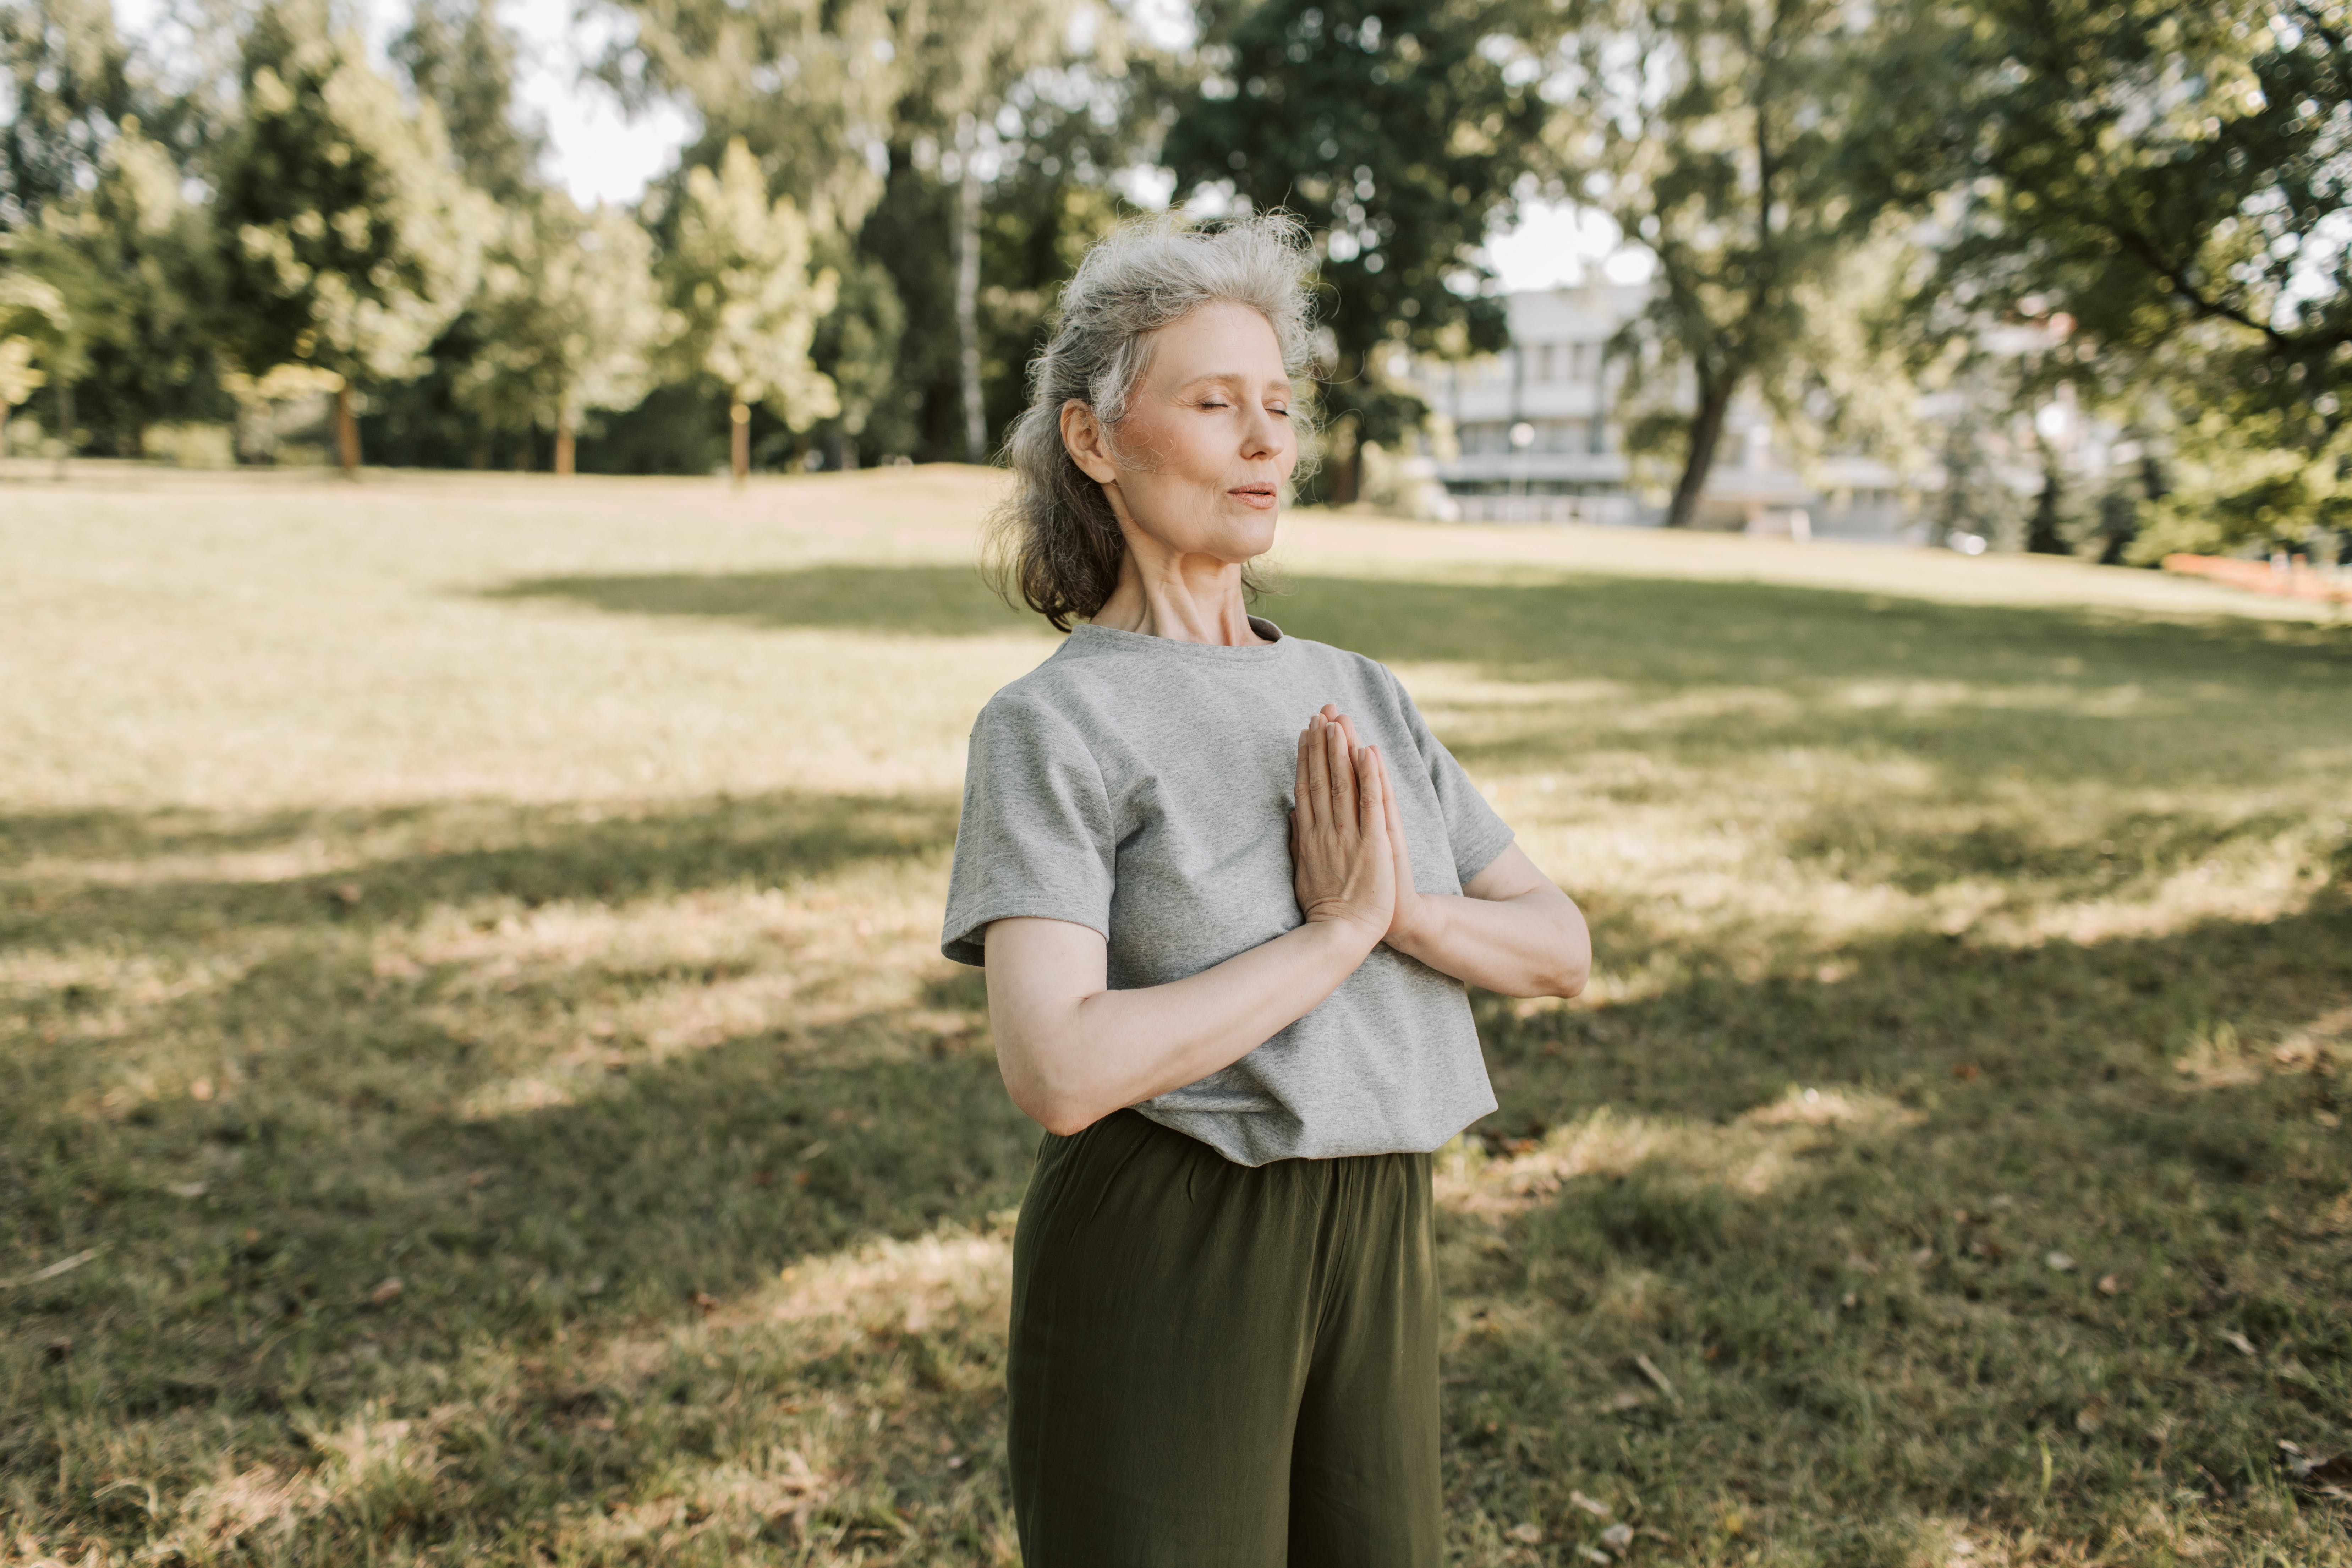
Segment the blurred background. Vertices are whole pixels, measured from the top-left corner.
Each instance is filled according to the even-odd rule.
[[[2341,8],[2246,0],[2192,6],[1928,0],[1883,4],[1458,0],[1426,5],[758,0],[424,0],[413,9],[184,0],[9,0],[1,13],[0,386],[18,456],[697,474],[984,460],[1013,414],[1056,287],[1090,240],[1124,216],[1180,204],[1196,217],[1285,206],[1313,225],[1325,301],[1320,388],[1336,441],[1310,499],[1439,518],[1629,522],[1946,542],[2150,563],[2170,552],[2337,554],[2352,342]]]
[[[0,0],[0,1568],[231,1564],[1016,1564],[1002,1404],[1013,1226],[1037,1140],[997,1077],[982,979],[937,951],[972,714],[1060,643],[973,571],[1003,435],[1060,280],[1126,216],[1291,209],[1313,229],[1330,458],[1283,525],[1257,606],[1288,631],[1381,659],[1596,934],[1593,985],[1573,1004],[1471,997],[1499,1107],[1437,1153],[1447,1561],[1477,1568],[2352,1568],[2352,642],[2344,621],[2352,13],[2335,0],[1431,0],[1424,4],[1024,0],[434,0],[345,11],[293,0]]]

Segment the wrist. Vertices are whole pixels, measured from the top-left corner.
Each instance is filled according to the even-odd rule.
[[[1391,946],[1402,952],[1415,952],[1432,940],[1442,916],[1435,899],[1416,893],[1409,900],[1400,899],[1391,927],[1384,939]]]
[[[1304,929],[1318,931],[1324,941],[1345,952],[1351,952],[1359,963],[1383,941],[1383,933],[1358,914],[1339,910],[1318,910],[1307,914]]]

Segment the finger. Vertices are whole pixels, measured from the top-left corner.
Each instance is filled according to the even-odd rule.
[[[1368,838],[1386,837],[1388,813],[1381,758],[1376,748],[1366,747],[1356,752],[1360,829]]]
[[[1345,715],[1333,711],[1332,721],[1339,725],[1345,735],[1351,754],[1361,748],[1363,743],[1353,727],[1351,720]]]
[[[1317,818],[1315,815],[1317,787],[1314,778],[1312,757],[1316,745],[1313,724],[1301,731],[1298,741],[1297,769],[1294,787],[1295,826],[1303,830],[1311,829]]]
[[[1401,895],[1411,889],[1410,858],[1402,826],[1400,805],[1393,779],[1387,769],[1384,755],[1380,755],[1381,791],[1384,808],[1385,824],[1399,868],[1399,887]]]
[[[1344,733],[1337,725],[1326,723],[1322,728],[1326,738],[1324,749],[1329,778],[1331,822],[1335,825],[1355,826],[1358,820],[1359,802],[1355,763],[1348,749]]]
[[[1306,752],[1307,773],[1307,788],[1302,799],[1308,813],[1307,826],[1310,832],[1320,833],[1329,828],[1333,805],[1333,784],[1328,750],[1328,727],[1318,720],[1311,723]]]

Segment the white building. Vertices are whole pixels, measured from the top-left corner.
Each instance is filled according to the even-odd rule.
[[[1512,348],[1468,365],[1423,361],[1414,366],[1416,388],[1454,433],[1452,454],[1441,440],[1430,456],[1449,500],[1463,520],[1658,524],[1665,515],[1666,492],[1634,483],[1612,410],[1618,376],[1607,355],[1608,340],[1647,301],[1648,287],[1601,282],[1514,293],[1507,299]],[[1744,397],[1731,410],[1702,495],[1696,526],[1764,533],[1892,540],[1907,537],[1899,475],[1871,458],[1834,457],[1818,464],[1811,481],[1798,471],[1761,406]]]

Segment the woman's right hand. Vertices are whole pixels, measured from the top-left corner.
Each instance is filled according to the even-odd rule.
[[[1395,857],[1390,841],[1385,775],[1376,746],[1350,747],[1351,732],[1337,714],[1318,713],[1299,735],[1294,808],[1289,816],[1296,895],[1307,922],[1342,921],[1357,923],[1374,945],[1383,939],[1392,921],[1396,895]]]

